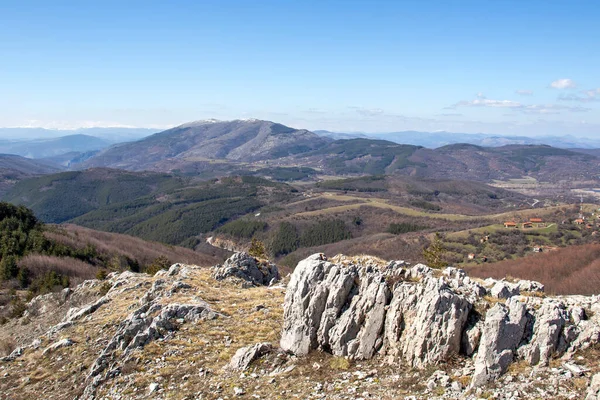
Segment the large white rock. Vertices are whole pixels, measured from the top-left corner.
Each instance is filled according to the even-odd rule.
[[[532,281],[509,282],[486,280],[492,296],[500,299],[507,298],[506,304],[498,303],[489,309],[488,289],[469,277],[462,270],[450,268],[437,272],[421,264],[407,269],[405,264],[390,262],[386,267],[352,258],[336,257],[337,263],[330,262],[321,254],[315,254],[300,262],[291,277],[284,300],[284,318],[280,346],[297,355],[306,355],[312,350],[317,349],[353,359],[368,359],[378,354],[383,355],[388,362],[420,368],[444,362],[456,354],[474,358],[473,386],[483,385],[500,377],[512,362],[519,359],[528,361],[532,365],[547,365],[550,359],[566,353],[565,357],[600,342],[600,307],[597,297],[576,296],[560,297],[518,296],[520,291],[532,292],[544,290],[542,285]]]
[[[483,328],[482,336],[480,341],[478,353],[475,359],[475,371],[471,382],[475,386],[485,384],[497,378],[506,371],[507,367],[512,363],[515,356],[515,351],[523,336],[527,321],[526,309],[524,305],[513,298],[508,300],[506,305],[502,304],[497,304],[487,312]]]

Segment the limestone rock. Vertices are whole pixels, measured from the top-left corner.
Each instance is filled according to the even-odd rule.
[[[487,312],[484,324],[480,343],[478,353],[475,359],[475,370],[472,382],[472,386],[479,386],[496,379],[505,372],[507,368],[513,361],[516,349],[522,338],[527,322],[526,309],[524,305],[513,298],[508,300],[506,305],[501,304],[497,304]]]
[[[561,339],[561,335],[564,327],[569,320],[569,315],[563,303],[559,302],[547,301],[535,312],[536,317],[531,339],[529,343],[519,348],[519,354],[532,365],[540,363],[547,366],[552,356],[559,351],[559,347]]]
[[[236,253],[226,260],[223,266],[219,265],[215,266],[213,276],[217,280],[222,280],[231,277],[236,277],[257,286],[272,284],[280,279],[279,273],[277,268],[274,264],[264,261],[259,260],[244,252]]]
[[[247,347],[243,347],[237,350],[230,362],[226,367],[226,369],[234,371],[242,371],[246,370],[249,366],[251,362],[257,359],[266,354],[272,350],[272,345],[269,343],[259,343],[252,346]]]
[[[454,292],[444,281],[432,277],[425,279],[423,283],[419,284],[404,283],[394,291],[393,296],[386,319],[386,323],[384,335],[385,347],[385,352],[394,359],[401,358],[411,366],[420,368],[446,360],[449,356],[460,353],[462,332],[468,317],[471,305],[464,297]]]
[[[587,394],[585,400],[600,400],[600,373],[597,373],[592,377],[590,385],[588,389]]]
[[[380,351],[404,360],[413,366],[420,367],[446,359],[449,355],[460,352],[461,333],[470,309],[470,303],[463,297],[455,293],[446,283],[435,278],[429,268],[419,264],[407,272],[412,279],[421,277],[421,283],[403,282],[391,293],[384,273],[376,268],[353,265],[338,265],[326,261],[318,253],[299,263],[290,280],[284,303],[284,325],[280,344],[283,349],[303,356],[313,349],[320,348],[331,352],[335,355],[358,359],[369,359]]]
[[[284,318],[280,347],[297,355],[306,355],[314,348],[352,359],[369,359],[380,353],[390,363],[403,363],[416,368],[423,368],[446,361],[456,354],[474,358],[471,385],[477,387],[499,378],[514,360],[524,360],[533,365],[548,365],[550,360],[563,354],[567,357],[600,341],[600,305],[597,297],[575,296],[552,297],[518,296],[519,292],[541,292],[544,286],[534,281],[507,282],[489,279],[484,282],[489,289],[468,277],[464,271],[449,267],[440,273],[420,264],[408,269],[404,263],[373,262],[370,258],[336,256],[329,260],[323,254],[315,254],[300,262],[291,277],[284,299]],[[507,299],[505,304],[498,303],[489,309],[488,293],[499,299]]]
[[[539,282],[527,280],[521,280],[517,282],[518,287],[521,292],[536,292],[541,293],[545,291],[544,285]]]
[[[65,338],[47,347],[42,353],[43,356],[60,348],[67,347],[73,345],[74,343],[73,341],[67,338]]]
[[[520,294],[519,284],[514,284],[504,281],[497,281],[494,285],[490,290],[491,296],[502,299],[506,299]]]

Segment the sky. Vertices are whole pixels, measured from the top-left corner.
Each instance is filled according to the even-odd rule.
[[[259,118],[283,123],[297,128],[320,129],[342,132],[441,131],[511,135],[570,135],[600,138],[600,3],[596,0],[399,1],[308,0],[128,1],[14,1],[0,0],[0,127],[37,127],[69,129],[85,127],[134,127],[167,128],[194,120]]]

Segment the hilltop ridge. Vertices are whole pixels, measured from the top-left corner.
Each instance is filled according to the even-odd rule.
[[[0,327],[0,339],[6,341],[9,334],[20,341],[14,350],[0,361],[0,390],[14,399],[28,398],[35,392],[58,398],[82,398],[123,397],[131,399],[168,396],[176,398],[252,397],[270,399],[291,397],[345,399],[362,397],[452,399],[505,398],[506,392],[516,399],[597,397],[598,389],[600,323],[597,297],[575,296],[552,297],[544,295],[542,284],[530,281],[472,280],[458,269],[433,270],[423,265],[410,266],[403,262],[387,262],[370,256],[328,258],[318,253],[302,261],[288,281],[264,286],[250,277],[256,274],[265,277],[276,272],[273,265],[240,252],[214,268],[177,264],[152,276],[128,272],[110,274],[105,281],[89,280],[71,291],[37,297],[28,304],[24,316]],[[33,325],[45,328],[33,336],[18,334]]]

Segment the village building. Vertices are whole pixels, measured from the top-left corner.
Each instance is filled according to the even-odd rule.
[[[504,227],[507,228],[516,228],[517,226],[516,222],[510,221],[508,221],[504,223]]]

